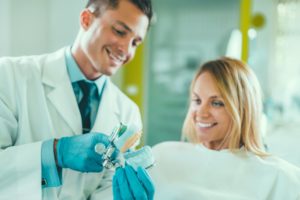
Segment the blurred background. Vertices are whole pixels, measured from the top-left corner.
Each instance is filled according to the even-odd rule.
[[[144,124],[144,144],[153,145],[166,140],[180,140],[182,124],[188,107],[188,95],[189,85],[195,71],[201,63],[225,55],[241,59],[247,62],[253,69],[258,77],[264,92],[264,141],[269,151],[282,157],[291,162],[300,166],[300,148],[296,148],[300,141],[300,62],[299,58],[300,46],[300,0],[153,0],[155,11],[155,21],[152,26],[145,42],[139,49],[133,62],[123,68],[113,77],[113,81],[132,99],[138,104],[141,110]],[[79,25],[79,13],[85,4],[85,0],[0,0],[0,56],[16,56],[49,53],[66,45],[71,45],[76,36]]]

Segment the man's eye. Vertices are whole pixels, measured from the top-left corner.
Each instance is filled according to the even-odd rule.
[[[133,40],[132,44],[134,47],[138,47],[141,43],[141,41],[139,40]]]
[[[224,105],[224,103],[220,101],[213,101],[212,104],[214,107],[223,107]]]
[[[113,30],[117,35],[121,36],[125,36],[126,34],[126,32],[115,28],[113,28]]]

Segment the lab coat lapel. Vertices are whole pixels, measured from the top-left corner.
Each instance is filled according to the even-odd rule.
[[[117,97],[117,91],[115,87],[108,78],[102,95],[102,96],[100,104],[98,110],[97,118],[96,118],[92,131],[96,132],[100,132],[108,135],[113,131],[114,127],[118,125],[120,122],[120,110]]]
[[[46,59],[42,78],[43,79],[43,83],[51,88],[50,90],[46,90],[47,92],[47,96],[52,105],[53,105],[64,121],[72,130],[76,134],[81,133],[81,124],[80,113],[77,104],[76,100],[70,80],[67,72],[64,53],[66,49],[62,49],[57,52],[51,55]]]

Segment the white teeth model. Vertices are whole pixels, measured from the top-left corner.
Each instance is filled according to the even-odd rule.
[[[211,127],[216,123],[199,123],[201,122],[197,123],[200,128],[206,128]]]

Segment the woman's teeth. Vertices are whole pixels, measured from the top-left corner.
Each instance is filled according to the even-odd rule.
[[[203,123],[200,122],[196,124],[201,128],[208,128],[213,126],[217,123]]]

